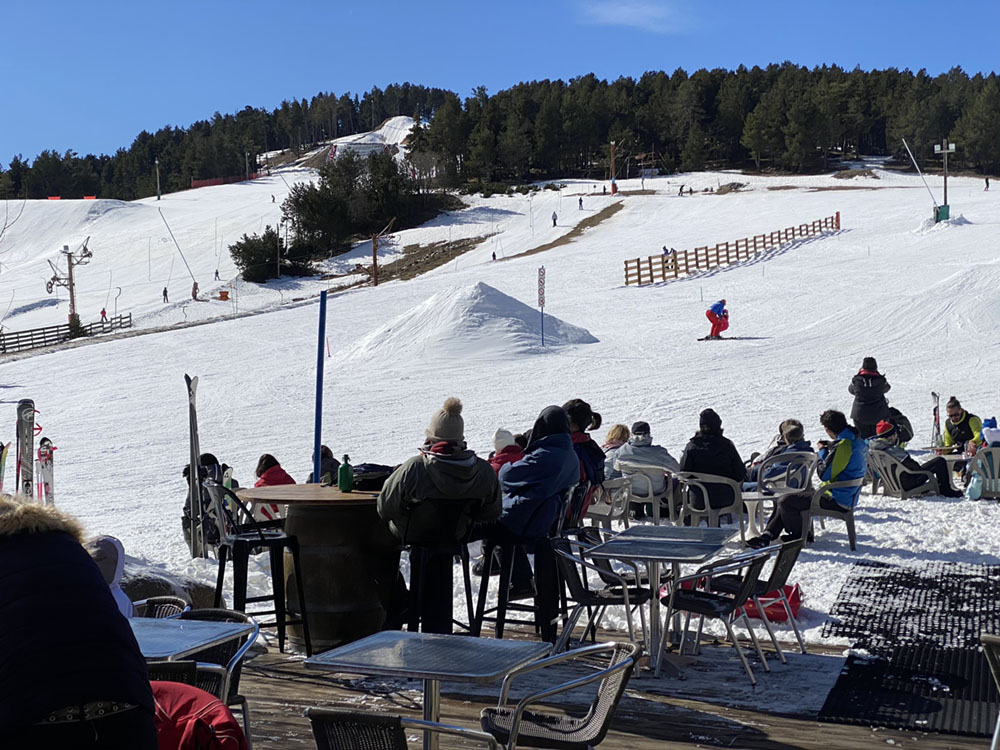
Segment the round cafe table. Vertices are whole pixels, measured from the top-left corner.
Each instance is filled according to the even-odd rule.
[[[313,651],[320,652],[364,637],[381,630],[392,597],[398,573],[399,543],[375,511],[378,492],[341,492],[337,487],[314,484],[297,484],[241,489],[236,494],[245,502],[287,505],[284,530],[299,541],[303,582]],[[299,611],[291,554],[285,551],[285,590],[289,609]],[[297,644],[302,645],[301,627],[291,625],[288,638]]]

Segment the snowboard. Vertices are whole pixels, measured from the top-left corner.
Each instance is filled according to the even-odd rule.
[[[36,467],[37,478],[36,483],[36,498],[44,505],[54,505],[53,476],[54,471],[53,458],[53,452],[56,448],[48,437],[42,437],[39,442]]]
[[[933,417],[932,440],[931,445],[935,447],[939,447],[943,445],[943,441],[940,423],[940,398],[938,393],[932,391],[931,395],[933,402]]]
[[[0,491],[3,491],[5,469],[8,455],[11,444],[10,442],[2,445],[0,449]]]
[[[17,439],[16,454],[17,468],[16,475],[17,491],[30,498],[34,496],[34,482],[33,478],[34,458],[34,417],[35,411],[33,399],[23,399],[18,402],[17,409],[16,435]]]

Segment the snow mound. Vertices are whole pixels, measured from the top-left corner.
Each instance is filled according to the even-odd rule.
[[[943,231],[950,227],[971,225],[974,223],[964,217],[963,213],[952,218],[936,223],[932,217],[924,220],[914,231],[915,234],[925,234],[932,232]]]
[[[338,360],[350,362],[383,360],[388,364],[404,364],[408,362],[435,362],[448,359],[493,358],[509,359],[513,355],[541,353],[541,323],[539,311],[481,281],[470,286],[443,290],[367,335],[339,355]],[[545,349],[578,344],[596,343],[597,339],[586,330],[545,314]]]

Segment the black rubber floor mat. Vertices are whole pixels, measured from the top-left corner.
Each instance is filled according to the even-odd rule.
[[[984,653],[975,649],[944,649],[927,646],[901,646],[890,650],[887,655],[850,655],[838,680],[828,696],[818,718],[830,722],[991,737],[1000,709],[1000,695],[995,686]]]
[[[823,630],[824,637],[839,636],[851,639],[857,647],[883,654],[897,645],[925,645],[937,648],[978,648],[980,632],[1000,633],[1000,566],[962,563],[932,562],[904,566],[875,562],[856,562],[831,611]]]

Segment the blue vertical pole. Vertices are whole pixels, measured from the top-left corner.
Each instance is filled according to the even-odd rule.
[[[317,373],[315,419],[314,428],[313,481],[318,484],[321,478],[321,458],[320,454],[321,448],[322,402],[325,358],[324,351],[327,298],[327,291],[321,291],[320,303],[317,352]]]
[[[544,348],[544,308],[540,306],[541,326],[541,344]]]

